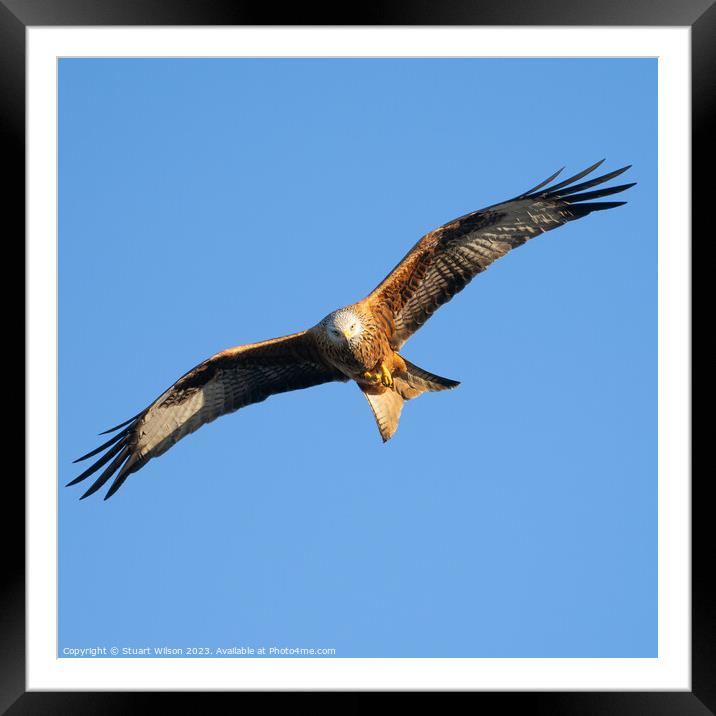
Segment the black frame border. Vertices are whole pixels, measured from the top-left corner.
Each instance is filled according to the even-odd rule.
[[[7,176],[14,177],[3,190],[3,219],[14,218],[12,235],[19,239],[5,245],[25,246],[25,31],[28,26],[157,25],[386,25],[691,26],[692,39],[692,144],[700,149],[692,155],[692,220],[694,236],[700,224],[708,235],[707,217],[710,161],[716,93],[716,0],[685,0],[662,3],[644,0],[575,3],[571,0],[450,0],[439,4],[424,0],[388,0],[350,7],[301,4],[283,7],[278,15],[273,5],[237,0],[0,0],[0,142]],[[716,595],[710,587],[714,549],[706,477],[692,474],[692,692],[470,692],[477,706],[511,707],[538,714],[598,714],[701,715],[716,714]],[[0,713],[12,714],[118,714],[167,707],[167,697],[179,698],[185,708],[217,695],[212,692],[25,692],[25,557],[16,524],[4,520],[5,566],[0,594]],[[370,693],[330,694],[328,708],[334,711],[340,698],[340,711],[358,712]],[[4,486],[6,505],[25,505],[24,484],[8,471]],[[291,698],[290,710],[309,711],[307,698]],[[230,692],[234,704],[245,702],[245,692]],[[272,696],[287,704],[287,693]]]

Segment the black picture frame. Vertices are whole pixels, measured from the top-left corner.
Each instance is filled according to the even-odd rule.
[[[528,4],[517,0],[458,0],[451,2],[380,2],[348,7],[296,4],[280,10],[266,3],[213,0],[0,0],[0,116],[6,184],[3,198],[5,227],[14,218],[12,232],[6,231],[6,249],[24,244],[25,138],[25,33],[27,26],[158,25],[394,25],[691,26],[692,37],[692,142],[700,150],[693,153],[692,201],[694,234],[705,221],[710,182],[705,178],[716,99],[716,5],[713,0],[685,0],[656,3],[650,0],[575,3],[571,0],[532,0]],[[540,714],[677,714],[681,716],[716,713],[716,595],[709,586],[713,560],[713,532],[710,528],[710,506],[706,496],[707,477],[694,472],[692,479],[692,692],[477,692],[468,694],[479,706],[498,705]],[[125,714],[146,708],[166,708],[166,698],[180,697],[185,708],[215,693],[25,692],[25,562],[21,526],[7,518],[10,509],[19,516],[25,499],[24,486],[11,469],[5,471],[3,488],[6,518],[3,522],[5,554],[3,582],[0,597],[0,714]],[[357,711],[371,694],[331,694],[328,708]],[[301,709],[308,699],[293,697],[290,709]],[[230,693],[231,699],[245,700],[247,693]],[[286,702],[287,694],[271,695]]]

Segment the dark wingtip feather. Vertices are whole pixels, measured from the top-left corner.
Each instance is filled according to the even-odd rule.
[[[129,448],[125,447],[99,477],[79,499],[84,499],[93,494],[105,484],[127,458],[129,453]]]
[[[106,501],[116,493],[126,479],[128,474],[120,474],[115,480],[110,487],[103,499]]]
[[[579,193],[571,195],[566,198],[570,204],[574,203],[603,197],[622,192],[634,186],[637,182],[631,182],[631,183],[599,189],[595,191]]]
[[[586,206],[591,206],[593,211],[615,208],[627,204],[627,201],[620,201],[616,202],[598,202],[590,204]]]
[[[631,165],[626,166],[590,180],[579,184],[562,187],[555,191],[556,187],[552,187],[546,195],[550,198],[561,198],[606,182],[620,175],[629,169]]]
[[[113,459],[111,463],[79,499],[85,499],[101,488],[116,473],[116,478],[109,491],[107,496],[114,494],[125,480],[127,475],[137,470],[145,461],[138,457],[131,444],[133,432],[136,428],[138,422],[147,411],[143,410],[132,418],[100,434],[104,434],[123,429],[100,446],[72,462],[74,464],[95,456],[103,450],[107,449],[105,453],[98,458],[82,473],[65,485],[74,486],[99,470]]]
[[[618,202],[598,202],[583,204],[575,204],[573,208],[579,210],[579,216],[583,216],[594,211],[604,210],[618,207],[626,204],[626,201],[620,201]]]
[[[106,430],[98,434],[100,435],[104,435],[115,431],[123,427],[129,425],[133,421],[139,417],[142,413],[136,415],[120,424]]]
[[[551,194],[557,190],[562,188],[586,176],[591,173],[601,165],[606,159],[602,159],[574,175],[553,186],[548,188],[544,193],[548,193]]]
[[[97,471],[119,452],[127,444],[120,441],[109,450],[101,457],[83,472],[67,484],[68,487],[79,483]]]
[[[550,187],[545,188],[542,192],[537,191],[544,187],[561,173],[564,167],[544,181],[516,198],[533,198],[537,195],[549,195],[557,190],[570,184],[578,180],[592,172],[606,160],[602,159],[576,174]]]
[[[110,446],[119,440],[120,440],[127,434],[128,430],[125,430],[118,434],[114,436],[109,440],[93,450],[82,456],[74,460],[73,459],[73,464],[83,461],[97,454],[106,448]]]
[[[133,468],[138,459],[136,454],[133,454],[122,467],[106,494],[104,498],[105,501],[115,494],[133,470]]]
[[[543,187],[548,184],[556,178],[566,168],[563,166],[546,179],[541,182],[537,185],[519,195],[519,196],[515,198],[521,198],[525,197]]]

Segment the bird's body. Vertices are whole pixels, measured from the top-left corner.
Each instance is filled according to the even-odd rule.
[[[543,189],[558,173],[514,199],[465,215],[426,234],[366,298],[333,312],[307,330],[274,339],[231,348],[214,355],[188,372],[140,414],[107,432],[119,431],[114,437],[79,460],[107,451],[101,458],[69,484],[76,484],[108,465],[83,496],[89,496],[117,474],[105,500],[119,488],[127,476],[174,445],[180,439],[218,417],[276,394],[335,381],[355,381],[368,400],[384,442],[394,434],[405,401],[424,393],[456,387],[458,382],[439,377],[412,364],[400,352],[405,341],[438,309],[495,260],[535,236],[596,211],[619,206],[625,202],[597,202],[591,201],[630,188],[630,184],[584,192],[624,172],[629,166],[580,184],[573,184],[599,166],[600,162],[567,180]]]

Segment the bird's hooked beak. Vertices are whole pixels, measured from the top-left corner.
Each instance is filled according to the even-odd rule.
[[[343,335],[347,341],[350,341],[353,336],[352,332],[348,329],[346,329],[342,331]]]

